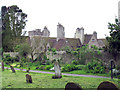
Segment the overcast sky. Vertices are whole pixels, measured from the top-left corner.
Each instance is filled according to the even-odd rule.
[[[65,28],[65,37],[69,38],[73,38],[77,27],[83,27],[84,29],[85,34],[92,34],[94,30],[95,31],[96,31],[98,35],[98,38],[105,38],[105,34],[108,35],[109,35],[109,30],[107,26],[108,24],[108,22],[114,23],[115,17],[116,16],[118,16],[118,1],[120,0],[0,0],[0,6],[7,6],[16,5],[23,10],[23,12],[27,14],[28,15],[27,19],[28,21],[25,29],[28,31],[34,30],[37,29],[42,29],[43,31],[44,26],[47,26],[50,32],[50,36],[52,37],[56,37],[57,35],[57,26],[58,22],[62,24]]]

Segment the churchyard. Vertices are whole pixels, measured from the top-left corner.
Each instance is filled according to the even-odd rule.
[[[62,78],[58,79],[52,79],[53,74],[49,74],[35,73],[29,73],[32,77],[32,81],[34,82],[30,83],[26,83],[26,80],[25,75],[27,74],[29,74],[21,71],[16,71],[16,73],[12,73],[11,70],[5,70],[2,74],[2,88],[65,88],[65,86],[68,82],[72,82],[77,83],[83,88],[97,88],[99,84],[103,81],[110,81],[114,83],[120,88],[120,84],[118,83],[118,79],[114,79],[112,80],[109,78],[96,78],[84,77],[74,76],[70,76],[62,75]]]
[[[106,39],[98,39],[97,37],[97,33],[93,31],[93,34],[84,34],[84,28],[77,28],[75,33],[75,37],[73,38],[66,38],[65,35],[65,29],[63,25],[59,23],[58,22],[57,29],[57,37],[49,37],[50,33],[46,26],[42,32],[41,33],[41,29],[34,30],[30,32],[28,36],[27,35],[26,37],[24,32],[22,36],[22,31],[25,27],[27,20],[26,21],[27,15],[28,14],[22,13],[22,10],[16,5],[14,5],[9,7],[3,6],[1,11],[2,11],[2,33],[2,46],[3,46],[0,50],[2,58],[2,60],[0,60],[1,64],[2,74],[2,88],[61,88],[64,90],[68,90],[68,88],[77,88],[81,90],[80,88],[86,89],[87,88],[94,88],[98,90],[101,88],[116,88],[116,90],[120,87],[120,27],[118,19],[115,19],[115,24],[108,23],[108,29],[110,29],[110,36],[105,38]],[[18,22],[18,17],[22,17],[20,18],[20,22]],[[8,21],[10,22],[5,22]]]

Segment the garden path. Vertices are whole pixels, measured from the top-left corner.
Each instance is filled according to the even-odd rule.
[[[92,75],[86,75],[78,74],[74,74],[62,73],[62,75],[72,76],[76,76],[87,77],[100,78],[111,78],[109,77],[100,76]],[[42,71],[32,70],[28,71],[31,72],[41,73],[52,74],[56,74],[53,72]],[[13,69],[18,70],[19,70],[21,69],[15,68]],[[26,69],[22,69],[22,71],[26,71]],[[1,65],[0,67],[1,69]],[[6,66],[5,68],[7,68]],[[9,67],[8,69],[10,69]]]

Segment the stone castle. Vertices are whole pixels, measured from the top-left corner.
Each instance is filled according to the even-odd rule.
[[[97,32],[94,31],[93,34],[84,34],[84,29],[83,27],[79,28],[77,28],[75,33],[74,38],[65,38],[65,31],[63,25],[62,25],[59,23],[58,22],[57,29],[57,36],[56,38],[50,37],[49,38],[50,34],[50,31],[46,28],[48,27],[44,27],[44,29],[41,33],[41,29],[39,29],[31,31],[28,32],[28,36],[35,39],[35,37],[38,37],[44,39],[48,38],[49,40],[46,41],[46,40],[43,41],[47,43],[46,45],[50,47],[51,48],[57,48],[55,49],[60,50],[60,48],[67,46],[69,46],[69,47],[74,49],[78,47],[80,47],[84,45],[88,44],[89,48],[91,48],[91,45],[94,45],[98,47],[99,48],[103,48],[105,45],[105,39],[98,39],[97,36]],[[45,45],[44,47],[46,47]],[[51,43],[53,44],[50,44]],[[50,46],[51,45],[53,46]]]

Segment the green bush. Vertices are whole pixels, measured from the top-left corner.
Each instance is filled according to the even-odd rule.
[[[10,54],[5,54],[3,60],[6,64],[10,64],[14,63],[15,59],[15,58],[10,56]]]
[[[45,65],[40,65],[39,69],[41,70],[45,70]]]
[[[72,63],[74,65],[78,65],[79,64],[77,60],[73,60]]]
[[[76,65],[71,64],[68,64],[64,65],[64,66],[61,71],[64,72],[71,72],[69,71],[77,70],[75,66]]]
[[[105,66],[102,65],[102,63],[94,62],[89,62],[86,66],[86,72],[89,73],[105,73]]]
[[[78,70],[84,70],[85,69],[85,65],[77,65],[74,67]]]
[[[51,70],[49,69],[53,67],[53,65],[46,65],[45,68],[45,70]]]

